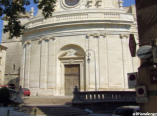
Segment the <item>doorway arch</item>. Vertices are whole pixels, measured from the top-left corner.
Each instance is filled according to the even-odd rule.
[[[72,96],[73,92],[73,90],[75,87],[76,85],[81,91],[85,90],[85,53],[83,49],[79,46],[78,45],[74,45],[70,44],[71,45],[67,45],[61,48],[60,51],[58,58],[60,63],[60,72],[61,78],[60,78],[62,83],[61,84],[63,89],[62,94],[66,96]]]

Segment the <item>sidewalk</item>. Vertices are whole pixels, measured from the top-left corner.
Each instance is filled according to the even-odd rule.
[[[15,107],[0,107],[0,116],[31,116],[29,114],[22,112],[17,111]]]
[[[44,106],[59,105],[71,105],[71,104],[73,97],[59,96],[61,97],[57,96],[59,97],[55,96],[50,97],[48,96],[39,96],[37,97],[24,97],[23,99],[24,105],[29,106]]]
[[[46,96],[40,96],[36,97],[27,97],[23,98],[24,100],[23,106],[21,107],[21,111],[25,112],[31,115],[42,116],[83,116],[88,115],[88,113],[81,109],[77,108],[71,106],[71,104],[73,97],[67,97],[63,96],[59,97],[54,96],[50,97]]]

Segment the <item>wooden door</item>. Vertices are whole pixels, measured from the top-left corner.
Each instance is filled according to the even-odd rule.
[[[65,95],[68,96],[72,96],[73,95],[73,91],[76,85],[79,89],[80,84],[79,86],[80,80],[80,65],[65,65]]]

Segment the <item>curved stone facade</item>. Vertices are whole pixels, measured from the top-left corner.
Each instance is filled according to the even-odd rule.
[[[131,28],[134,23],[134,19],[132,14],[126,13],[122,6],[121,0],[80,0],[77,4],[72,7],[65,7],[62,0],[58,0],[57,4],[56,9],[52,17],[45,20],[39,15],[36,17],[31,19],[26,25],[27,29],[23,36],[23,55],[21,67],[21,85],[26,88],[30,89],[32,95],[49,95],[62,96],[66,95],[66,84],[71,82],[71,78],[78,79],[78,88],[82,91],[89,91],[118,90],[129,90],[128,88],[127,73],[131,72],[136,71],[137,66],[138,62],[131,58],[128,47],[129,39],[129,34],[132,33]],[[72,69],[70,73],[67,82],[66,71],[68,66],[72,66]],[[76,64],[79,69],[78,75],[73,73],[73,68]],[[72,85],[68,88],[74,88],[75,84],[69,84]]]

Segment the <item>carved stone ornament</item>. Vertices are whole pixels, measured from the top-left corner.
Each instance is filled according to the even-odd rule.
[[[127,34],[120,34],[120,38],[123,39],[124,38],[128,38],[130,36]]]
[[[73,49],[69,49],[66,54],[65,57],[75,57],[76,55],[76,53],[77,51]]]
[[[25,43],[27,44],[31,44],[31,40],[30,40]]]

